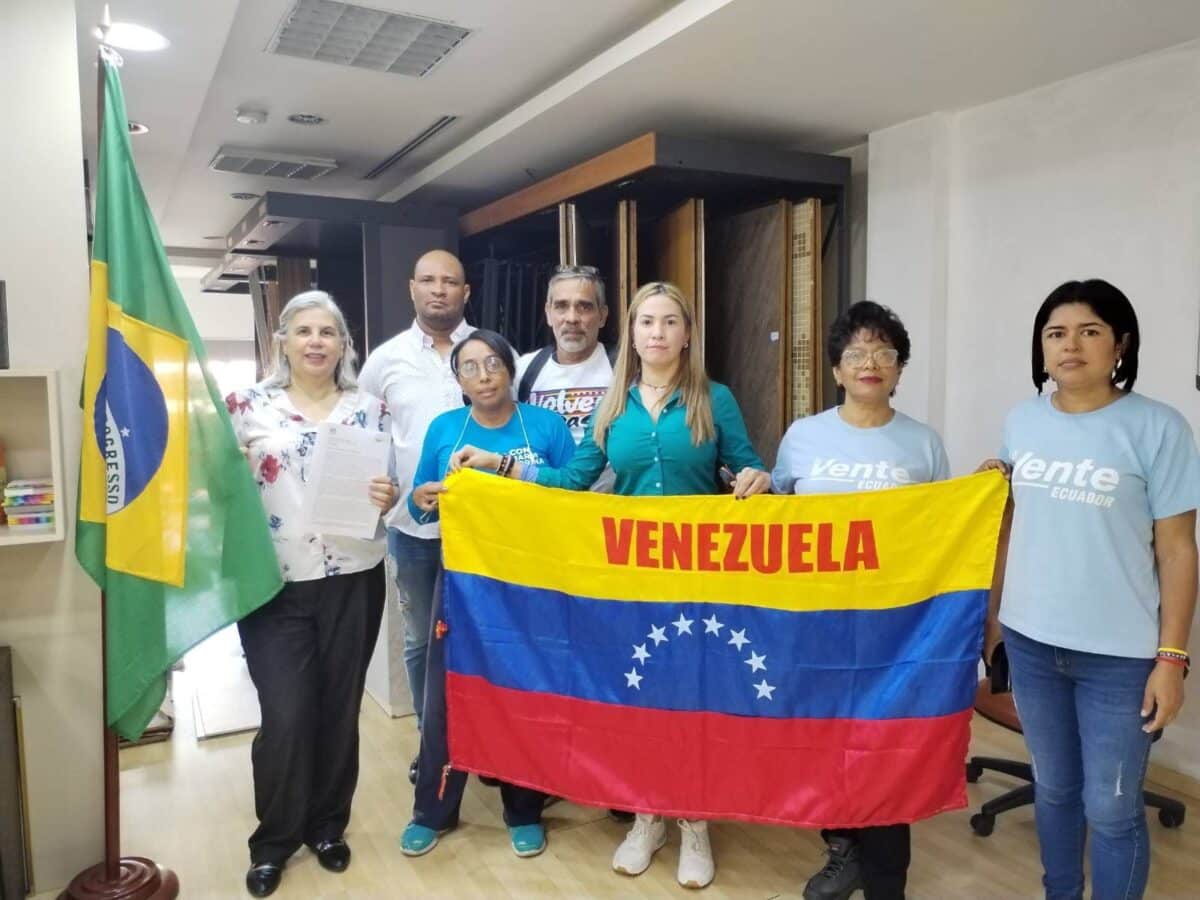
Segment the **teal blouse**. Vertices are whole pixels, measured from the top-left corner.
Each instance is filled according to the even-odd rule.
[[[609,464],[615,473],[614,494],[629,496],[654,495],[698,495],[718,493],[717,469],[720,464],[728,465],[735,473],[746,467],[762,469],[764,465],[750,442],[740,410],[730,390],[723,384],[711,382],[710,394],[716,438],[695,446],[686,423],[686,409],[677,390],[670,396],[656,423],[644,406],[637,385],[630,386],[624,413],[613,422],[608,431],[605,452],[595,444],[591,423],[570,464],[562,468],[537,467],[534,480],[541,485],[579,490],[587,490]]]

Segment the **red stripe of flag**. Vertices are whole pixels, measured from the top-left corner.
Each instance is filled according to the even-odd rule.
[[[446,682],[452,762],[456,768],[496,777],[588,805],[700,819],[734,819],[809,827],[855,827],[917,821],[966,804],[964,763],[968,749],[971,709],[941,717],[878,720],[757,718],[716,713],[644,709],[496,687],[481,678],[451,673]]]

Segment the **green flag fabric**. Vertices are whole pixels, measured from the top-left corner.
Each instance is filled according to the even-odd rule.
[[[205,351],[170,268],[134,166],[118,69],[105,57],[87,352],[83,390],[83,426],[76,547],[78,561],[106,595],[107,723],[126,739],[138,739],[163,701],[169,668],[193,645],[269,601],[283,585],[261,499],[237,443],[225,406],[205,366]]]

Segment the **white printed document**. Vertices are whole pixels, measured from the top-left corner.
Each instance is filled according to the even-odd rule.
[[[358,426],[322,423],[318,427],[310,478],[304,500],[302,520],[308,524],[307,530],[317,534],[340,535],[368,539],[375,537],[381,510],[369,501],[369,484],[372,479],[387,474],[390,449],[389,435],[385,432],[369,432]]]

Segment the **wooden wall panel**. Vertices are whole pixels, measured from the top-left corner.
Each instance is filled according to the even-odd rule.
[[[788,298],[789,204],[782,201],[728,217],[715,218],[707,223],[708,250],[707,341],[709,375],[730,386],[742,410],[752,442],[768,467],[772,466],[785,423],[784,339]]]
[[[685,201],[663,216],[655,225],[653,235],[654,269],[657,279],[675,284],[692,304],[693,311],[702,335],[706,333],[705,269],[704,250],[705,243],[704,200],[692,198]]]
[[[789,362],[788,419],[810,416],[824,408],[822,384],[824,370],[823,355],[821,268],[820,241],[822,236],[820,200],[810,199],[794,205],[789,226],[789,249],[791,263],[790,308],[788,330]]]

